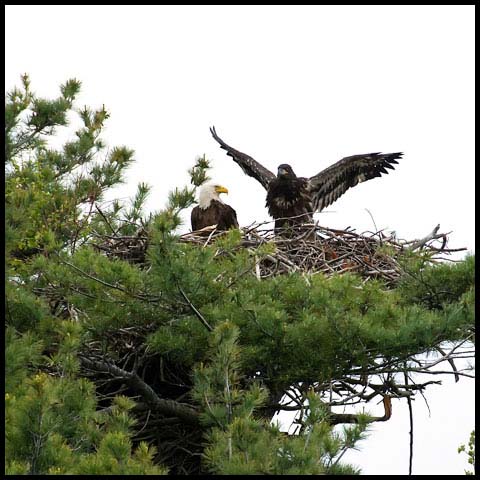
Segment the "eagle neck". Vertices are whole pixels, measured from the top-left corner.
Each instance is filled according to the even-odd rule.
[[[214,201],[215,201],[223,204],[218,195],[216,197],[211,195],[209,196],[204,196],[200,195],[199,200],[199,207],[204,210],[210,207],[213,200]]]

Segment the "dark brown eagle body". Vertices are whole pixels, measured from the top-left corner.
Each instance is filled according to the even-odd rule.
[[[210,204],[211,205],[204,209],[199,206],[193,207],[191,214],[191,226],[193,231],[198,230],[211,225],[217,225],[217,230],[227,230],[231,228],[238,228],[238,223],[236,213],[232,207],[217,200],[211,200]]]
[[[228,194],[228,189],[220,185],[211,183],[207,183],[200,187],[198,198],[198,205],[192,209],[191,216],[191,225],[193,231],[199,230],[212,225],[216,225],[216,229],[221,231],[233,228],[238,228],[239,225],[237,220],[236,211],[231,207],[220,200],[220,194],[224,193]]]
[[[242,169],[245,173],[259,181],[267,191],[266,205],[271,216],[276,220],[275,225],[276,229],[299,224],[313,222],[313,212],[319,212],[337,199],[350,188],[361,182],[389,173],[387,169],[394,169],[393,164],[398,164],[397,160],[404,155],[400,152],[384,154],[380,153],[372,153],[352,156],[344,158],[317,174],[309,178],[297,177],[289,165],[283,164],[278,167],[278,175],[274,174],[251,157],[227,145],[217,134],[213,126],[210,130],[214,138],[227,153]]]
[[[308,179],[304,178],[279,176],[271,181],[268,188],[266,200],[266,206],[270,215],[275,219],[275,228],[276,230],[313,222],[313,213],[314,211],[310,196],[309,189]],[[288,168],[288,165],[283,165],[284,168]],[[293,176],[293,170],[290,169]]]

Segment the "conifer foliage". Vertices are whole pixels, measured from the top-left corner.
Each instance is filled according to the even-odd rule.
[[[126,170],[135,156],[125,145],[108,149],[100,137],[108,114],[104,107],[96,110],[74,106],[81,82],[71,79],[61,86],[58,99],[40,99],[31,89],[29,77],[24,75],[21,86],[8,93],[6,101],[6,474],[352,474],[360,471],[342,461],[343,454],[365,436],[370,422],[388,420],[391,415],[391,398],[410,398],[436,380],[415,383],[412,373],[429,373],[433,352],[452,366],[451,372],[459,379],[470,374],[456,369],[453,360],[471,344],[473,327],[474,256],[454,265],[434,265],[426,253],[405,255],[405,275],[394,289],[378,280],[365,281],[352,274],[327,276],[292,272],[260,280],[254,273],[257,261],[271,254],[274,244],[268,243],[253,251],[241,247],[241,230],[231,231],[205,247],[180,242],[178,234],[182,211],[194,205],[195,189],[207,179],[209,161],[201,156],[190,171],[191,186],[172,188],[165,207],[148,216],[143,209],[150,187],[141,183],[131,203],[104,202],[106,191],[124,180]],[[280,411],[296,412],[296,431],[287,433],[271,419]],[[380,417],[364,414],[362,407],[382,400],[386,413]],[[73,120],[81,126],[59,147],[58,137]],[[337,408],[348,404],[357,407],[353,413],[340,413]],[[429,353],[428,361],[418,360],[418,355]]]

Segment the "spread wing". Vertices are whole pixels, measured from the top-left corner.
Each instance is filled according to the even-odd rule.
[[[316,175],[310,178],[310,191],[314,208],[314,211],[320,211],[324,208],[332,203],[350,188],[361,182],[389,173],[387,169],[394,169],[393,164],[398,164],[397,159],[401,158],[403,153],[397,152],[388,154],[374,153],[357,155],[346,157],[337,162]]]
[[[214,139],[218,142],[223,149],[227,151],[227,155],[231,156],[235,162],[239,165],[246,174],[254,178],[261,183],[266,190],[272,179],[276,178],[274,174],[251,157],[227,145],[216,133],[215,127],[211,127],[210,130]]]

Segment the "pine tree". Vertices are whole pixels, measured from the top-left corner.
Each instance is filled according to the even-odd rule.
[[[473,430],[470,435],[468,445],[468,452],[465,445],[463,443],[458,449],[458,453],[466,452],[468,458],[468,462],[473,470],[464,470],[466,475],[475,475],[475,430]]]
[[[164,474],[168,470],[152,462],[156,449],[142,442],[132,449],[132,437],[135,420],[131,412],[134,404],[128,397],[114,396],[108,409],[100,407],[94,384],[79,373],[78,351],[85,334],[85,326],[79,322],[73,307],[64,303],[64,294],[69,288],[43,276],[37,262],[55,265],[60,254],[70,256],[89,239],[97,222],[92,217],[94,204],[101,199],[106,189],[121,181],[123,171],[133,160],[133,152],[125,147],[115,148],[101,160],[101,155],[105,147],[99,136],[108,115],[104,108],[93,111],[86,108],[78,112],[84,126],[75,132],[76,138],[57,150],[48,143],[58,127],[68,125],[68,116],[76,114],[73,104],[81,83],[73,79],[61,86],[61,95],[55,100],[40,99],[31,91],[29,76],[23,75],[21,89],[15,89],[7,95],[5,110],[6,132],[6,337],[6,395],[6,474]]]
[[[429,253],[405,253],[403,261],[406,274],[396,288],[388,288],[382,280],[364,281],[355,274],[332,275],[292,273],[259,280],[254,265],[273,254],[274,245],[267,243],[254,251],[243,247],[240,230],[231,231],[202,247],[180,241],[178,232],[182,211],[194,205],[195,189],[207,179],[209,161],[201,156],[190,171],[192,186],[171,189],[166,207],[150,216],[143,213],[149,187],[142,183],[130,205],[101,203],[107,190],[123,180],[125,169],[133,160],[133,151],[124,146],[107,150],[100,136],[108,114],[105,108],[75,110],[74,102],[81,84],[74,79],[63,84],[58,100],[39,99],[31,90],[28,77],[24,75],[22,87],[7,94],[6,107],[6,473],[148,474],[155,473],[194,474],[351,474],[359,471],[341,461],[344,453],[366,435],[370,423],[391,418],[391,397],[409,398],[435,381],[416,384],[410,375],[417,371],[428,372],[428,365],[420,365],[416,355],[441,351],[449,341],[454,353],[441,359],[452,362],[460,345],[472,340],[474,289],[474,256],[454,265],[433,265]],[[84,125],[58,150],[50,143],[59,127],[67,127],[69,116],[77,113]],[[271,421],[276,411],[297,411],[295,434],[288,434]],[[386,414],[380,418],[365,414],[359,405],[382,399]],[[360,407],[353,413],[339,413],[335,408],[352,402]],[[347,424],[340,433],[333,426]],[[457,377],[467,374],[453,369]]]

